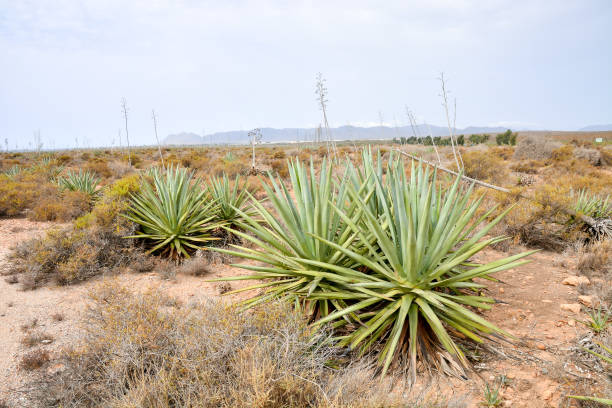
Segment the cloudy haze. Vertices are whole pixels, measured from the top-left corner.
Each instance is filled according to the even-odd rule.
[[[408,105],[421,120],[440,125],[445,123],[436,77],[444,71],[452,97],[457,99],[457,127],[503,125],[526,128],[575,129],[587,125],[612,122],[612,1],[531,1],[501,0],[481,1],[459,0],[366,2],[362,1],[182,1],[158,0],[50,1],[0,0],[0,139],[25,147],[39,128],[45,145],[74,145],[75,137],[92,145],[109,145],[121,126],[120,99],[126,97],[130,110],[130,134],[134,144],[150,144],[154,140],[150,109],[158,111],[160,135],[186,131],[198,133],[266,127],[315,127],[320,121],[314,93],[315,74],[320,71],[327,78],[329,93],[329,118],[332,126],[378,123],[381,111],[384,123],[405,125],[404,105]]]

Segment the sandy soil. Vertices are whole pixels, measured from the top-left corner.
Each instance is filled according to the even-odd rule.
[[[579,367],[564,363],[577,338],[588,332],[576,319],[585,319],[584,310],[578,313],[561,310],[560,304],[579,304],[577,287],[562,284],[563,279],[574,274],[571,259],[559,254],[540,252],[530,257],[534,262],[496,275],[503,283],[489,283],[489,292],[501,302],[485,314],[487,318],[517,337],[516,344],[494,344],[487,350],[482,350],[482,358],[468,381],[449,379],[435,382],[443,385],[439,391],[447,395],[462,396],[470,407],[476,407],[481,400],[484,381],[493,382],[501,375],[505,375],[510,384],[503,392],[505,407],[558,407],[562,397],[567,390],[562,379],[564,375],[587,376]],[[28,374],[17,368],[20,357],[30,349],[21,343],[24,333],[22,326],[30,324],[36,319],[36,329],[53,336],[53,342],[43,346],[53,354],[72,341],[77,334],[74,328],[87,304],[87,292],[102,279],[113,279],[140,291],[154,285],[184,301],[193,297],[218,296],[217,284],[204,282],[204,278],[178,275],[174,280],[166,280],[154,273],[141,274],[127,273],[110,277],[103,277],[78,285],[66,287],[47,287],[29,291],[20,291],[19,286],[0,279],[0,399],[7,398],[8,392],[21,390]],[[0,271],[7,266],[6,256],[14,244],[42,233],[54,224],[34,222],[23,219],[0,219]],[[206,277],[228,276],[246,272],[224,265],[216,265],[212,274]],[[492,249],[479,254],[479,261],[491,260],[506,255]],[[58,313],[64,317],[60,322],[52,316]],[[233,283],[234,288],[246,285]]]

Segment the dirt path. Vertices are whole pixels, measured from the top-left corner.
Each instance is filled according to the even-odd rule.
[[[501,373],[510,381],[504,392],[504,406],[537,408],[542,407],[558,407],[564,390],[561,379],[563,374],[556,371],[578,336],[587,330],[575,320],[584,318],[584,312],[575,313],[562,310],[560,304],[578,304],[576,287],[564,285],[560,282],[572,274],[572,262],[558,254],[541,252],[532,256],[533,263],[496,275],[503,283],[488,283],[490,294],[502,302],[485,314],[488,319],[515,335],[520,341],[520,346],[498,345],[484,354],[482,361],[476,365],[478,374],[472,375],[469,381],[447,380],[441,383],[455,395],[467,395],[468,406],[475,407],[481,402],[483,381],[494,382]],[[143,290],[153,285],[184,301],[194,298],[218,295],[216,284],[204,282],[204,278],[178,275],[174,280],[164,280],[156,273],[138,274],[128,273],[109,277],[96,279],[79,285],[64,287],[46,287],[30,291],[19,291],[19,285],[7,283],[4,278],[0,281],[0,400],[7,397],[7,392],[21,388],[27,375],[17,367],[22,356],[31,350],[21,342],[25,334],[22,327],[36,322],[34,330],[47,334],[54,340],[44,346],[52,355],[71,342],[77,333],[74,328],[87,304],[87,292],[104,279],[113,279],[134,289]],[[0,220],[0,270],[7,267],[6,256],[14,244],[41,234],[54,224],[27,221],[23,219]],[[227,276],[242,272],[229,266],[215,265],[213,273],[205,277]],[[480,261],[492,260],[506,255],[489,249],[478,256]],[[19,407],[19,399],[14,404]]]

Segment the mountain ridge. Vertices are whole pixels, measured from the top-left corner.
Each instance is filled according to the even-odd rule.
[[[334,140],[338,141],[345,140],[366,140],[389,139],[415,136],[419,137],[436,136],[449,136],[448,127],[421,124],[414,127],[410,126],[390,127],[386,126],[364,127],[347,125],[329,129]],[[248,131],[232,131],[216,132],[202,136],[192,132],[181,132],[168,135],[162,140],[162,144],[169,145],[229,144],[249,144]],[[262,143],[302,142],[314,141],[319,129],[315,128],[261,128],[262,138]],[[462,129],[458,128],[454,129],[454,134],[498,133],[503,132],[509,128],[503,127],[469,126]],[[321,138],[325,140],[325,130],[321,129]]]

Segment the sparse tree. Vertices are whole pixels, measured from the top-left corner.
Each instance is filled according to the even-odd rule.
[[[128,163],[130,167],[131,165],[131,155],[129,139],[128,122],[128,109],[126,99],[127,98],[123,97],[121,103],[122,111],[124,118],[125,126],[126,138],[128,153]]]
[[[5,142],[6,151],[8,154],[9,149],[9,145],[8,138],[5,138],[5,139],[4,143]]]
[[[152,118],[154,126],[155,136],[158,147],[158,149],[162,165],[162,169],[163,167],[165,170],[165,166],[162,152],[161,147],[158,136],[157,127],[157,117],[155,112],[153,108],[152,113]]]
[[[248,132],[248,137],[250,142],[252,146],[252,172],[256,174],[255,163],[255,146],[261,142],[262,138],[261,129],[257,128]]]

